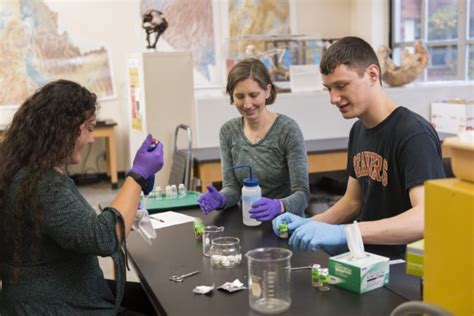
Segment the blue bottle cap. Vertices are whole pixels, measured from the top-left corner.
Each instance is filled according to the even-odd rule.
[[[243,184],[246,186],[251,187],[255,187],[259,185],[259,183],[257,179],[255,178],[246,178],[243,180]]]

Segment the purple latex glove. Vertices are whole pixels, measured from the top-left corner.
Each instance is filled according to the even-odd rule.
[[[227,201],[226,197],[221,193],[214,187],[211,185],[207,185],[208,192],[204,193],[201,194],[198,199],[198,202],[204,214],[206,215],[214,210],[223,208],[226,205]]]
[[[132,167],[130,171],[137,173],[145,179],[148,179],[161,169],[163,166],[163,145],[160,143],[157,144],[155,149],[151,151],[148,150],[152,143],[152,136],[149,134],[146,138],[141,146],[138,150],[135,156]]]
[[[259,221],[268,221],[279,215],[281,212],[281,204],[280,200],[276,199],[271,199],[263,197],[259,200],[255,202],[251,205],[251,209],[249,211],[250,217],[255,219]]]

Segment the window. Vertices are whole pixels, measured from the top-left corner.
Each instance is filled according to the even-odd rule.
[[[393,61],[398,64],[405,49],[412,51],[415,40],[422,40],[428,48],[430,58],[427,67],[417,81],[456,80],[474,80],[474,0],[391,0],[391,26]]]

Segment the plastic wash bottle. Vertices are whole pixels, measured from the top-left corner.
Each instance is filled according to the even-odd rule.
[[[252,177],[252,170],[251,166],[247,165],[243,165],[241,166],[237,166],[232,169],[249,168],[249,177],[243,180],[242,195],[242,211],[243,221],[244,225],[251,226],[257,226],[261,224],[261,222],[254,219],[250,217],[249,209],[251,209],[251,205],[255,202],[261,199],[261,189],[259,183],[257,179]]]

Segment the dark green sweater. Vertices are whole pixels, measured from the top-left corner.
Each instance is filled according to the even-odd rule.
[[[124,223],[120,213],[111,208],[107,208],[98,216],[95,211],[81,195],[70,178],[52,170],[47,172],[40,183],[39,191],[44,208],[44,229],[39,244],[39,253],[37,258],[32,258],[30,247],[31,241],[24,242],[21,248],[20,262],[13,263],[13,245],[2,243],[2,258],[0,259],[3,283],[0,310],[2,315],[29,315],[33,314],[50,315],[70,315],[77,314],[98,315],[111,315],[116,314],[123,296],[124,276],[123,261],[120,255],[120,246],[117,238],[115,225],[117,220]],[[113,296],[100,268],[97,256],[112,256],[117,270],[117,297]],[[10,197],[14,197],[17,192],[16,188],[22,173],[21,171],[15,179],[11,191]],[[10,278],[14,267],[18,268],[19,276],[14,283]],[[10,200],[9,211],[12,216],[15,212],[15,207]]]

